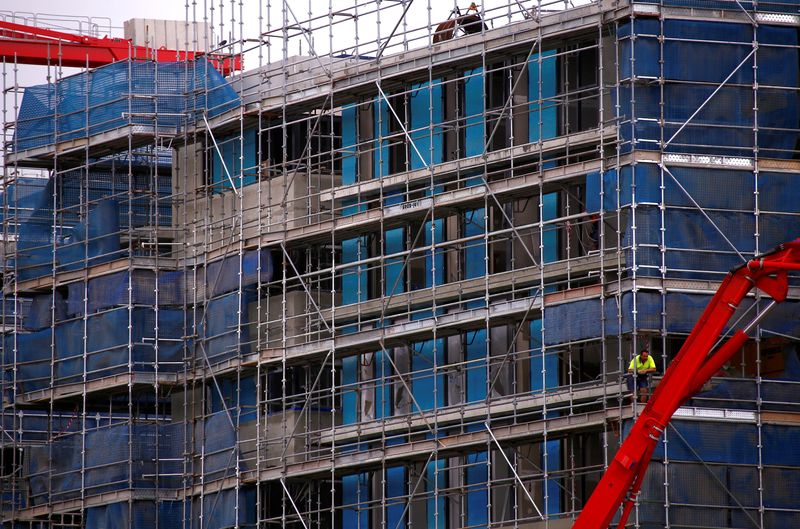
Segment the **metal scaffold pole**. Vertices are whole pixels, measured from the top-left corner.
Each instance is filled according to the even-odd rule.
[[[800,235],[797,189],[800,79],[796,13],[778,1],[686,6],[684,2],[488,0],[482,3],[417,0],[311,1],[185,0],[176,22],[142,4],[140,17],[117,29],[105,18],[0,11],[0,75],[3,81],[2,276],[2,523],[22,527],[147,527],[347,529],[568,526],[578,517],[702,312],[730,269]],[[648,473],[636,485],[631,521],[641,526],[797,526],[799,462],[780,445],[798,437],[797,272],[789,271],[787,300],[759,291],[743,299],[730,328],[755,316],[750,339],[678,411],[656,446]],[[655,373],[628,374],[645,349],[655,362]]]

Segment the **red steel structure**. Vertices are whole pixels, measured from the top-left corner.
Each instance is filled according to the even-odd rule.
[[[722,367],[749,339],[747,332],[759,322],[776,304],[785,300],[788,292],[788,271],[800,270],[800,237],[731,271],[727,276],[703,313],[676,357],[671,363],[660,383],[613,459],[572,529],[607,529],[620,506],[625,503],[617,527],[624,527],[638,494],[651,457],[660,437],[676,410]],[[755,287],[772,297],[773,301],[752,321],[742,330],[738,330],[726,342],[713,352],[723,330],[743,299]]]
[[[161,61],[176,61],[191,60],[200,56],[207,56],[215,67],[224,75],[242,69],[242,55],[233,55],[209,54],[191,51],[182,51],[133,45],[129,39],[103,37],[99,38],[34,27],[10,22],[0,21],[0,60],[35,65],[59,65],[67,67],[86,67],[93,68],[126,59],[151,59]]]

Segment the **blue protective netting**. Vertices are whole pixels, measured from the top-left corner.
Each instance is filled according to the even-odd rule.
[[[679,461],[696,462],[699,458],[708,463],[719,463],[734,462],[745,465],[757,465],[759,460],[758,439],[758,429],[755,424],[725,423],[708,424],[677,420],[671,422],[671,428],[667,431],[669,442],[666,449],[663,443],[658,444],[653,454],[653,459],[662,461],[665,456],[665,449],[671,461]],[[676,429],[680,436],[673,433]]]
[[[763,378],[760,388],[754,379],[715,378],[708,389],[700,392],[690,401],[690,405],[736,409],[779,411],[797,412],[800,407],[800,378],[795,374],[791,373],[788,368],[784,368],[780,378]],[[787,362],[797,362],[797,351],[787,347],[784,353]]]
[[[126,307],[90,315],[85,322],[86,343],[84,345],[84,320],[78,319],[54,324],[55,336],[52,328],[6,335],[4,339],[4,365],[11,366],[16,356],[18,391],[25,392],[49,387],[51,374],[56,384],[64,384],[82,381],[85,371],[88,381],[123,372],[152,372],[157,364],[160,372],[176,372],[182,366],[183,330],[184,317],[182,309],[162,309],[158,311],[158,338],[156,342],[156,314],[151,308],[135,307],[129,312]],[[54,369],[51,373],[51,356],[55,358]]]
[[[800,439],[800,428],[780,425],[762,425],[760,438],[756,424],[674,420],[666,431],[666,442],[659,443],[646,473],[639,498],[638,521],[642,527],[663,527],[665,522],[664,501],[670,501],[669,524],[696,527],[750,527],[753,519],[758,520],[760,508],[763,501],[765,527],[795,527],[800,518],[797,512],[781,512],[780,509],[795,509],[800,499],[800,458],[797,450],[792,449]],[[631,421],[626,421],[624,430],[630,432]],[[759,443],[763,445],[759,462]],[[668,464],[662,464],[666,456],[670,459]]]
[[[212,300],[208,301],[197,325],[199,340],[197,345],[198,349],[196,356],[199,359],[204,359],[213,364],[235,356],[249,354],[251,347],[248,323],[248,305],[255,300],[255,292],[251,289],[245,289],[240,293],[234,292]]]
[[[39,330],[51,326],[53,322],[53,314],[57,322],[66,318],[67,303],[59,291],[54,291],[53,294],[39,294],[33,296],[27,310],[22,315],[21,328],[28,330]]]
[[[268,249],[246,251],[241,257],[231,257],[209,263],[205,271],[206,294],[215,297],[207,302],[197,321],[198,336],[197,351],[196,357],[214,363],[219,362],[240,354],[248,354],[252,347],[248,323],[249,319],[248,306],[256,300],[256,284],[270,282],[273,272],[272,258]]]
[[[725,87],[719,90],[687,125],[688,120],[713,92],[715,86],[668,84],[663,87],[664,100],[671,102],[666,107],[664,127],[658,124],[660,117],[660,93],[657,87],[637,87],[633,92],[628,86],[620,88],[619,95],[624,114],[621,119],[630,120],[635,116],[635,123],[621,123],[620,133],[627,149],[633,148],[655,150],[675,136],[664,150],[670,152],[752,156],[755,145],[752,87]],[[798,135],[797,126],[798,117],[797,94],[788,90],[762,88],[758,93],[759,115],[758,149],[764,157],[792,159]],[[630,104],[631,99],[635,97],[635,105]]]
[[[230,418],[226,410],[212,414],[202,421],[195,422],[193,438],[202,441],[202,450],[205,455],[204,466],[204,474],[208,480],[222,478],[235,461],[237,456],[234,451],[237,441],[237,433],[234,426],[236,422],[236,411],[232,410]],[[197,447],[198,452],[201,447]]]
[[[758,26],[758,100],[754,101],[753,83],[755,70],[753,57],[745,60],[752,49],[753,31],[749,24],[679,20],[665,20],[662,29],[657,19],[638,19],[619,27],[621,77],[628,79],[634,77],[664,77],[665,85],[626,82],[619,90],[621,130],[625,148],[655,149],[672,138],[701,105],[706,104],[668,145],[666,151],[751,156],[756,145],[754,103],[758,103],[758,148],[761,156],[776,158],[791,158],[798,139],[798,69],[784,66],[798,63],[797,34],[793,28]],[[728,83],[707,100],[730,74]],[[660,105],[662,93],[665,105]],[[658,37],[664,38],[662,47]]]
[[[151,528],[155,527],[170,528],[182,528],[184,505],[181,501],[162,501],[157,503],[148,501],[135,501],[131,503],[125,502],[87,508],[85,516],[85,529],[108,529],[112,527]]]
[[[652,292],[627,293],[617,297],[606,298],[603,308],[599,299],[574,301],[549,307],[544,312],[545,344],[549,345],[600,337],[604,318],[606,335],[626,334],[635,330],[658,331],[662,329],[662,311],[668,314],[665,331],[671,333],[690,333],[711,298],[707,295],[671,292],[666,295],[663,302],[660,294]],[[797,302],[787,301],[776,306],[762,321],[762,328],[775,332],[792,336],[800,335],[800,320],[795,316],[800,308]],[[730,321],[735,322],[740,315],[750,307],[752,300],[745,299]],[[563,325],[563,321],[569,321],[571,325]],[[634,324],[634,307],[636,319]]]
[[[235,526],[243,528],[256,527],[257,514],[256,509],[256,488],[252,486],[246,486],[238,490],[230,489],[208,494],[201,497],[197,496],[192,499],[192,514],[191,525],[185,529],[227,529]]]
[[[591,173],[586,176],[586,210],[611,212],[636,204],[635,218],[627,210],[622,218],[623,244],[626,249],[626,265],[630,268],[636,265],[640,275],[660,276],[663,263],[667,277],[707,279],[717,277],[742,263],[736,251],[746,256],[767,251],[781,244],[800,231],[800,218],[795,214],[800,200],[800,186],[796,185],[797,175],[793,173],[759,172],[756,177],[753,172],[735,169],[692,167],[669,167],[674,178],[654,164],[640,164],[633,167],[625,167],[619,172]],[[759,210],[758,225],[753,212]],[[717,229],[723,232],[733,247],[726,240]]]
[[[8,329],[13,328],[14,324],[19,326],[30,310],[32,305],[32,299],[7,297],[0,296],[0,322]]]
[[[65,211],[64,215],[72,217],[76,223],[82,208],[111,197],[118,202],[118,221],[120,228],[158,226],[172,226],[172,204],[170,198],[172,191],[171,173],[163,171],[159,174],[153,174],[146,165],[135,168],[129,176],[127,168],[117,170],[94,168],[87,173],[80,171],[71,171],[59,175],[56,186],[58,191],[59,209]]]
[[[167,307],[183,305],[186,291],[184,271],[161,271],[157,274],[151,270],[137,269],[130,272],[124,271],[106,275],[91,279],[87,283],[81,282],[69,283],[68,288],[66,315],[70,317],[81,316],[85,313],[91,314],[100,310],[127,305],[129,302],[134,305]],[[86,303],[84,306],[84,293],[86,297]]]
[[[757,4],[759,12],[780,13],[797,13],[800,9],[800,2],[797,0],[781,0],[759,1],[756,3],[744,0],[736,1],[738,0],[636,0],[637,3],[659,4],[664,6],[683,7],[712,10],[729,10],[739,12],[743,9],[751,12]]]
[[[800,198],[800,187],[793,181],[799,179],[795,173],[784,173],[760,171],[756,177],[752,171],[731,169],[693,167],[668,167],[669,171],[680,183],[679,187],[667,173],[662,176],[660,168],[654,164],[639,164],[634,167],[623,167],[618,178],[616,171],[607,171],[601,176],[597,171],[587,175],[587,211],[597,211],[601,209],[600,190],[604,192],[602,210],[611,211],[631,204],[635,194],[636,204],[663,203],[669,206],[694,207],[687,193],[700,205],[705,208],[731,209],[752,212],[755,204],[754,186],[758,185],[760,211],[795,212]],[[619,186],[619,200],[617,196],[617,186]]]
[[[4,365],[11,367],[15,365],[17,372],[17,392],[26,392],[48,387],[50,383],[53,334],[51,329],[47,328],[36,332],[8,334],[4,337]]]
[[[13,150],[18,151],[45,146],[72,139],[91,136],[127,125],[140,125],[173,131],[194,122],[198,112],[206,111],[210,117],[239,106],[239,96],[205,58],[188,63],[176,62],[122,61],[63,79],[55,83],[35,86],[26,89],[19,112]]]
[[[135,307],[130,311],[125,307],[91,315],[85,321],[87,339],[84,347],[84,320],[76,320],[58,324],[55,328],[55,344],[56,358],[54,379],[57,384],[80,382],[84,374],[90,380],[125,372],[154,372],[157,362],[159,371],[176,372],[182,365],[183,312],[179,310],[164,309],[158,310],[158,341],[155,341],[156,331],[156,314],[151,308]]]
[[[240,424],[256,420],[257,398],[256,381],[254,376],[243,376],[238,379],[221,377],[216,381],[220,391],[212,391],[210,397],[212,413],[223,411],[228,407],[234,421],[238,420]]]
[[[55,215],[53,208],[53,195],[54,179],[49,179],[46,185],[38,194],[37,205],[28,217],[19,225],[16,258],[9,264],[16,267],[17,276],[23,280],[50,274],[54,263],[59,270],[72,270],[112,260],[120,256],[119,202],[112,199],[102,200],[91,206],[83,219],[66,215]]]
[[[120,231],[132,227],[150,226],[155,222],[157,212],[159,225],[172,225],[171,183],[169,177],[158,177],[158,183],[151,175],[134,173],[131,185],[134,189],[133,195],[128,194],[128,177],[108,172],[91,172],[88,177],[70,173],[58,179],[32,179],[28,182],[19,182],[14,192],[21,195],[13,214],[17,224],[10,224],[12,230],[16,229],[19,235],[16,256],[9,264],[17,268],[18,277],[23,280],[49,275],[53,268],[53,247],[56,247],[55,264],[57,271],[72,270],[118,258],[125,254],[120,245]],[[269,250],[244,252],[240,266],[238,256],[217,261],[208,265],[206,276],[208,292],[214,296],[238,289],[240,269],[242,285],[254,284],[259,276],[266,282],[272,275],[272,263]],[[80,204],[90,203],[85,220],[79,214]],[[58,215],[54,215],[53,202],[55,188],[59,211]],[[92,190],[85,196],[87,187]]]
[[[70,270],[83,267],[85,258],[90,265],[121,257],[120,230],[153,225],[168,226],[172,224],[171,180],[169,176],[153,176],[148,173],[134,172],[130,177],[109,171],[96,170],[85,175],[75,172],[66,173],[55,179],[32,179],[28,182],[18,182],[14,190],[16,195],[22,194],[9,209],[10,230],[18,233],[16,262],[18,277],[23,280],[50,274],[52,270],[54,239],[56,248],[55,263],[58,270]],[[54,194],[58,213],[54,214]],[[88,203],[88,213],[84,212]]]
[[[95,160],[97,165],[113,166],[118,169],[121,168],[126,172],[129,165],[133,168],[143,167],[163,169],[167,171],[171,169],[173,159],[172,154],[172,149],[170,149],[159,146],[148,145],[148,146],[134,148],[130,150],[119,151],[107,156],[103,156]]]
[[[235,291],[239,289],[240,284],[245,287],[256,284],[259,280],[263,283],[270,282],[273,273],[272,262],[270,250],[266,249],[245,251],[241,257],[241,265],[239,256],[229,257],[209,263],[206,268],[205,278],[207,296],[212,297]]]
[[[544,341],[544,345],[551,345],[598,336],[601,329],[601,323],[602,311],[599,298],[598,300],[583,300],[549,307],[543,311]],[[563,321],[569,321],[571,325],[563,325]]]
[[[80,431],[84,420],[87,429],[94,429],[104,424],[108,425],[110,421],[108,414],[100,413],[94,413],[80,420],[78,411],[71,411],[61,412],[55,411],[49,414],[45,411],[35,410],[12,410],[8,409],[0,417],[4,434],[7,439],[20,443],[43,443],[50,439],[55,431],[59,436]]]
[[[198,274],[208,282],[207,289],[218,296],[201,305],[196,323],[200,339],[195,343],[185,338],[185,304],[192,300],[186,300],[186,272],[141,270],[124,271],[70,284],[66,289],[18,300],[18,332],[6,335],[3,341],[3,362],[7,370],[5,376],[10,381],[11,369],[16,361],[17,392],[24,393],[48,387],[51,383],[60,385],[95,379],[127,372],[152,372],[157,366],[160,372],[175,372],[184,365],[184,345],[196,354],[198,361],[219,362],[251,351],[248,307],[256,298],[256,283],[270,281],[272,276],[272,258],[268,250],[246,251],[241,258],[230,258],[210,263],[207,271]],[[15,309],[11,300],[7,300],[9,314]],[[238,291],[239,283],[242,287],[241,297]],[[157,324],[159,340],[155,340]]]
[[[668,209],[661,211],[657,206],[637,208],[635,237],[632,223],[626,228],[623,245],[629,248],[626,252],[626,263],[630,268],[635,262],[638,267],[649,266],[638,270],[640,275],[661,276],[662,255],[660,250],[663,224],[664,263],[667,277],[698,278],[707,279],[711,276],[718,276],[743,263],[736,250],[746,257],[756,254],[756,233],[758,233],[758,254],[776,247],[800,232],[800,216],[787,214],[761,214],[758,218],[758,230],[756,226],[756,218],[752,212],[707,211],[703,212],[696,209]]]
[[[48,179],[35,177],[18,177],[4,187],[0,192],[0,220],[9,220],[9,233],[15,233],[14,229],[15,225],[26,220],[40,206],[42,193],[48,187]]]
[[[180,485],[180,477],[171,474],[180,474],[183,460],[183,425],[179,423],[158,425],[147,423],[121,424],[89,430],[83,439],[80,433],[64,435],[52,442],[50,446],[31,447],[28,452],[30,479],[31,503],[36,505],[51,501],[60,501],[81,496],[81,488],[85,489],[87,494],[97,494],[114,490],[152,488],[156,487],[175,488]],[[130,466],[131,452],[136,465]]]

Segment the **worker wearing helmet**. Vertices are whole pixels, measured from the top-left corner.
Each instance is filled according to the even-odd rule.
[[[642,403],[646,402],[650,379],[650,373],[655,372],[656,368],[653,358],[649,355],[649,351],[646,348],[641,350],[639,355],[635,356],[631,361],[628,368],[627,386],[629,392],[634,393],[634,381],[638,389],[639,397],[639,401]]]

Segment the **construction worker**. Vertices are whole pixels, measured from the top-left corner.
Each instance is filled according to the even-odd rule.
[[[633,396],[634,392],[634,380],[638,389],[639,397],[639,401],[644,404],[647,400],[647,396],[650,380],[650,373],[655,372],[656,368],[653,358],[649,355],[649,351],[646,348],[641,350],[639,355],[635,356],[631,361],[628,368],[627,383],[628,390]]]
[[[473,2],[463,15],[458,7],[453,10],[447,20],[439,24],[434,32],[433,43],[442,42],[453,38],[458,30],[468,35],[481,33],[484,30],[488,29],[482,19],[480,14],[478,5]]]

